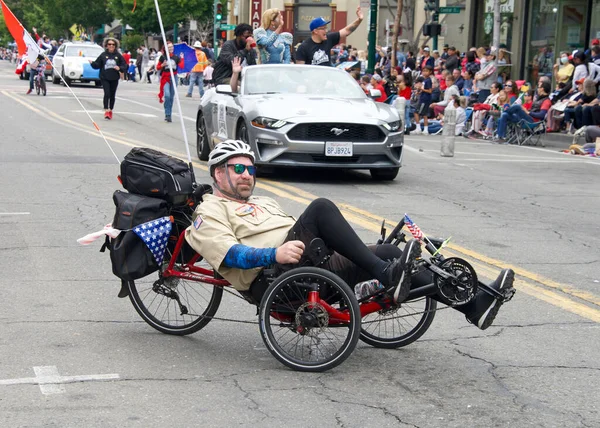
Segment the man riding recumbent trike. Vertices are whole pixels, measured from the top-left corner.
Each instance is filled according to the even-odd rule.
[[[514,295],[514,272],[507,268],[489,285],[483,284],[468,261],[456,258],[445,258],[439,253],[444,241],[425,237],[407,215],[386,239],[384,227],[377,245],[365,245],[344,218],[334,203],[322,198],[313,201],[297,220],[288,214],[271,198],[253,195],[256,173],[254,153],[241,141],[228,140],[214,147],[208,162],[214,189],[206,185],[194,186],[193,171],[190,178],[172,166],[176,160],[182,170],[185,163],[148,149],[133,149],[121,166],[121,182],[131,193],[158,194],[144,183],[159,187],[160,180],[143,177],[150,170],[156,172],[156,157],[163,156],[162,164],[176,184],[162,194],[165,200],[115,192],[116,214],[113,228],[128,231],[107,242],[113,264],[113,272],[124,281],[119,297],[129,296],[136,310],[147,323],[163,333],[181,335],[197,332],[214,319],[224,291],[234,289],[245,299],[258,307],[260,333],[269,351],[286,366],[303,371],[323,371],[337,366],[351,354],[359,339],[375,347],[394,348],[408,345],[423,335],[433,321],[438,301],[464,313],[468,321],[485,330],[491,325],[500,307]],[[133,258],[131,247],[143,241],[148,247],[144,255]],[[416,238],[407,242],[402,229],[405,224]],[[421,257],[422,238],[430,257]],[[158,207],[149,207],[149,199],[157,200]],[[145,276],[156,269],[159,275]],[[153,164],[144,170],[144,162]],[[146,213],[139,216],[124,213]]]

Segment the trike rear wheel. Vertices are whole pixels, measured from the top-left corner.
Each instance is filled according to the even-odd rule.
[[[364,316],[362,320],[362,325],[360,339],[364,342],[374,347],[391,349],[402,347],[410,344],[420,338],[429,328],[435,316],[435,312],[437,307],[437,301],[429,297],[424,297],[413,301],[403,302],[400,306],[391,308],[387,310],[372,313]]]
[[[159,275],[154,274],[147,277],[128,283],[130,301],[138,313],[150,326],[163,333],[175,335],[185,335],[195,333],[207,325],[216,313],[221,302],[223,291],[221,287],[176,277],[163,278]],[[163,263],[164,268],[168,265],[181,232],[188,226],[190,223],[176,217],[169,240]],[[193,255],[193,250],[186,244],[181,250],[173,269],[176,270]],[[208,269],[212,269],[203,259],[199,259],[197,263]]]
[[[360,311],[355,295],[343,280],[331,272],[316,267],[302,267],[291,270],[277,278],[267,290],[262,299],[259,314],[259,323],[261,335],[267,348],[275,358],[288,367],[301,371],[321,372],[332,368],[343,362],[353,351],[358,341],[361,321]],[[309,294],[312,290],[318,292],[320,300],[314,303],[309,301]]]

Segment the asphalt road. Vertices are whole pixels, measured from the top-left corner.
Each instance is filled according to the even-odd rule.
[[[160,334],[141,321],[127,299],[118,299],[119,281],[112,275],[108,254],[98,253],[100,244],[82,248],[75,240],[111,222],[114,211],[111,195],[117,188],[118,163],[74,97],[62,86],[48,84],[48,96],[24,95],[28,85],[12,74],[12,66],[0,60],[0,220],[1,288],[0,371],[0,427],[242,426],[396,427],[531,426],[556,427],[599,426],[600,378],[600,287],[599,160],[561,155],[557,149],[500,146],[459,139],[454,158],[439,157],[440,137],[407,137],[403,169],[393,183],[376,183],[364,172],[289,170],[262,177],[256,193],[277,197],[284,208],[297,216],[315,196],[329,197],[338,204],[366,242],[376,241],[381,219],[399,220],[406,211],[427,234],[453,238],[449,252],[472,261],[480,277],[491,280],[504,265],[517,270],[517,296],[501,310],[495,324],[484,332],[467,323],[462,315],[452,309],[439,311],[429,331],[413,345],[395,350],[376,349],[361,343],[347,361],[326,374],[295,373],[274,360],[263,344],[256,324],[215,321],[191,337],[174,337]],[[121,83],[113,121],[102,121],[102,90],[78,84],[73,89],[106,136],[119,159],[133,146],[149,145],[186,158],[178,114],[170,125],[163,122],[163,107],[156,101],[157,85]],[[217,315],[255,322],[255,308],[227,294]],[[194,119],[199,97],[181,98],[185,127],[194,160]],[[196,162],[197,180],[209,182],[205,163]]]

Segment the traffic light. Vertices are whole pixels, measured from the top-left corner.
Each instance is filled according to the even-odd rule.
[[[424,5],[424,10],[428,11],[432,11],[436,10],[436,1],[434,0],[425,0]]]
[[[425,36],[436,37],[440,35],[441,33],[441,24],[437,23],[433,22],[435,23],[425,24],[423,27],[423,35]]]
[[[220,23],[223,17],[223,7],[222,3],[217,3],[216,7],[215,20],[216,23]]]

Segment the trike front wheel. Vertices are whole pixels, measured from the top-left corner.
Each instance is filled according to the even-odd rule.
[[[342,363],[353,351],[358,341],[361,321],[360,311],[355,295],[345,282],[336,275],[323,269],[312,267],[302,267],[291,270],[277,278],[267,290],[261,301],[259,316],[259,323],[261,335],[267,348],[275,358],[288,367],[301,371],[321,372],[332,368]],[[319,298],[311,300],[311,295]]]
[[[364,342],[374,347],[391,349],[406,346],[412,343],[421,337],[428,329],[433,321],[437,307],[437,301],[429,297],[425,297],[416,300],[404,302],[399,306],[365,315],[362,320],[362,325],[360,339]]]

